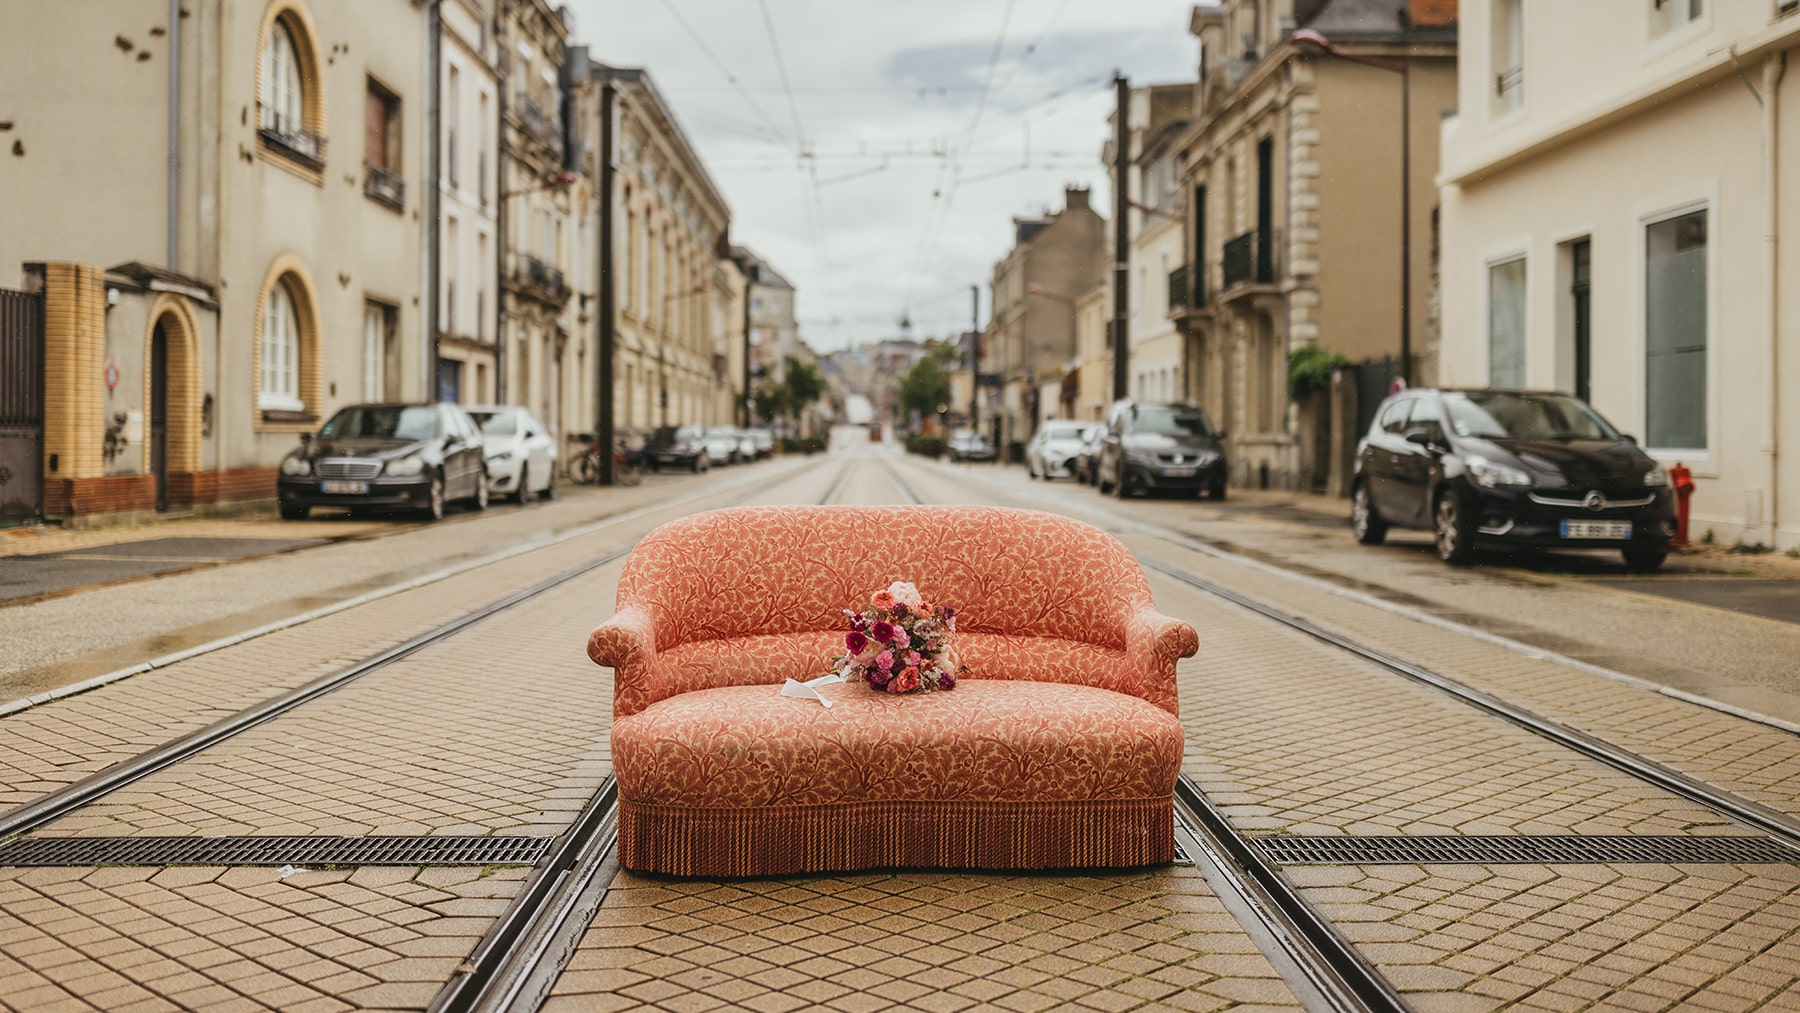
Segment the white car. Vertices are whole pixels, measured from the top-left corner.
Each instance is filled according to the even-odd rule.
[[[723,465],[736,463],[744,458],[741,451],[742,440],[738,431],[730,427],[711,427],[704,431],[701,440],[712,463]]]
[[[1095,428],[1095,424],[1068,420],[1053,419],[1044,421],[1026,447],[1028,472],[1032,478],[1050,479],[1072,477],[1076,460],[1081,451],[1084,438]]]
[[[550,499],[555,496],[556,444],[547,427],[528,409],[516,406],[476,405],[465,409],[482,431],[490,489],[494,495],[509,497],[522,504],[532,498]]]

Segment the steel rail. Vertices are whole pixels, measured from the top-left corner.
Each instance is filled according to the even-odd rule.
[[[145,751],[52,792],[0,814],[0,841],[38,828],[123,787],[184,760],[444,640],[491,617],[619,559],[637,543],[631,542],[417,635],[401,643],[295,689]],[[727,503],[737,504],[783,482],[786,474],[755,485]],[[529,552],[546,546],[533,545]]]
[[[1185,848],[1197,850],[1215,890],[1229,889],[1262,925],[1277,952],[1312,990],[1318,1003],[1341,1013],[1375,1013],[1410,1009],[1398,991],[1373,965],[1266,860],[1211,802],[1191,775],[1180,774],[1175,789],[1177,834]]]
[[[477,1011],[536,1010],[573,952],[604,897],[617,866],[614,850],[617,834],[618,789],[615,779],[609,774],[575,823],[559,835],[550,852],[536,868],[523,889],[427,1007],[427,1013],[473,1013]],[[856,465],[847,461],[819,503],[829,505],[840,495]]]
[[[1751,827],[1800,852],[1800,821],[1768,806],[1704,782],[1651,759],[1498,698],[1436,671],[1417,665],[1318,626],[1309,621],[1163,562],[1138,556],[1140,565],[1220,598],[1407,679],[1429,687],[1477,709]]]

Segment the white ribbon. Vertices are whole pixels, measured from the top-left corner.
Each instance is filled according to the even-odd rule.
[[[781,695],[785,697],[814,699],[820,702],[825,708],[833,707],[833,702],[818,692],[817,687],[839,684],[848,681],[843,674],[833,673],[809,680],[803,683],[790,678],[786,680],[780,691]]]

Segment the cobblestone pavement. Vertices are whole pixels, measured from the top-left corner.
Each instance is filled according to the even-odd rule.
[[[1787,732],[1274,574],[1259,564],[1285,543],[1315,572],[1362,558],[1365,577],[1388,579],[1378,557],[1315,549],[1309,526],[1210,517],[1204,504],[1102,500],[1087,490],[1012,480],[1009,472],[831,455],[660,483],[142,583],[172,596],[115,639],[86,632],[122,587],[9,609],[67,608],[74,643],[141,654],[143,631],[338,598],[373,582],[512,547],[614,515],[619,521],[582,536],[0,718],[0,802],[16,804],[353,662],[634,539],[663,519],[751,494],[757,502],[815,502],[836,487],[838,503],[995,502],[1062,510],[1109,527],[1141,555],[1218,582],[1791,813],[1800,812],[1800,739]],[[1198,869],[1174,865],[1101,874],[1015,875],[916,871],[717,882],[618,873],[546,1009],[1292,1009],[1296,995]],[[586,661],[580,645],[612,606],[615,561],[40,829],[34,835],[555,834],[584,806],[609,769],[610,674]],[[1240,829],[1257,834],[1748,834],[1745,828],[1152,571],[1158,605],[1200,629],[1202,653],[1179,668],[1188,771]],[[179,868],[0,869],[0,1009],[423,1009],[517,892],[528,869],[472,867],[309,869]],[[1768,1009],[1800,1006],[1800,865],[1425,865],[1288,865],[1283,874],[1420,1009]],[[1777,623],[1734,625],[1737,654],[1781,658]],[[1221,525],[1257,558],[1225,558],[1186,539]],[[1488,582],[1504,602],[1522,591],[1517,577],[1460,573],[1470,603]],[[1591,646],[1625,666],[1645,649],[1590,629]],[[1586,594],[1617,609],[1612,591],[1560,588],[1560,608]],[[236,613],[219,597],[256,583]],[[1660,622],[1693,606],[1656,603]]]

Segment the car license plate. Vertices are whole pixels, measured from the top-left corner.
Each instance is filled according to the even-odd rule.
[[[1566,539],[1629,539],[1632,535],[1632,526],[1630,522],[1620,521],[1562,521],[1561,526],[1561,536]]]
[[[368,482],[340,480],[321,480],[321,492],[325,494],[346,495],[366,495],[369,489]]]
[[[1167,477],[1178,478],[1192,477],[1196,472],[1195,467],[1169,467],[1164,469],[1164,473]]]

